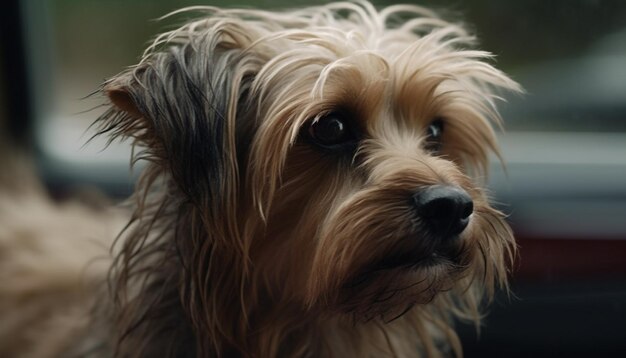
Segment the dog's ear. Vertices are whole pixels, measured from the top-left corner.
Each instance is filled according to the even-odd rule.
[[[106,89],[106,94],[109,98],[112,104],[120,110],[127,113],[131,118],[139,119],[144,116],[142,114],[136,106],[134,101],[130,95],[127,87],[117,84],[109,84]]]
[[[140,64],[107,81],[103,87],[103,93],[109,98],[112,108],[99,119],[101,129],[113,138],[121,137],[132,138],[141,149],[137,158],[149,160],[155,171],[169,175],[180,191],[199,207],[206,208],[222,201],[238,182],[238,159],[236,125],[237,119],[243,116],[246,92],[255,72],[255,66],[251,66],[249,59],[255,55],[253,51],[243,51],[253,41],[233,26],[236,33],[206,29],[199,34],[183,28],[179,37],[170,37],[159,46],[168,48],[145,55]]]

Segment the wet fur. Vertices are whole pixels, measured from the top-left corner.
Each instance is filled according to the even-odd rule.
[[[461,27],[445,22],[423,8],[399,5],[376,11],[368,2],[336,4],[287,12],[193,8],[204,16],[156,39],[137,65],[106,82],[102,89],[113,105],[97,122],[103,136],[132,139],[139,150],[135,159],[148,161],[134,196],[135,213],[117,241],[108,277],[109,298],[99,300],[88,327],[98,339],[88,348],[78,344],[67,349],[74,354],[100,356],[228,356],[375,357],[461,354],[461,347],[452,326],[453,317],[480,322],[480,305],[499,287],[506,287],[507,269],[515,250],[512,234],[501,213],[491,207],[479,181],[485,174],[488,153],[498,151],[492,125],[500,122],[495,105],[502,91],[520,91],[518,86],[490,64],[491,54],[473,49],[475,40]],[[463,242],[449,263],[401,271],[386,268],[384,260],[400,260],[406,250],[429,251],[430,239],[405,200],[417,189],[440,183],[460,186],[471,195],[475,208],[471,223],[462,235]],[[363,138],[354,152],[334,153],[315,148],[302,133],[309,122],[334,109],[347,113]],[[424,130],[435,117],[447,123],[440,156],[424,150]]]

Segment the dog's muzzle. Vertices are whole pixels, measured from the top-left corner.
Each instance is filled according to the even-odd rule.
[[[413,204],[419,216],[423,220],[428,231],[444,240],[453,239],[465,229],[469,222],[469,218],[473,211],[473,201],[467,192],[460,187],[448,185],[434,185],[421,190],[414,194],[412,198]]]

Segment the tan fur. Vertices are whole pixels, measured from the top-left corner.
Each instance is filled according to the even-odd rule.
[[[95,356],[191,356],[406,357],[463,354],[451,320],[458,318],[480,322],[480,305],[499,287],[506,287],[507,267],[516,252],[512,234],[501,213],[492,208],[481,186],[490,152],[498,152],[492,124],[500,121],[495,104],[502,90],[520,91],[518,85],[488,63],[491,54],[473,49],[474,39],[460,27],[446,22],[421,7],[398,5],[377,11],[367,2],[334,4],[284,13],[193,7],[207,16],[158,37],[138,65],[105,83],[103,90],[114,106],[98,121],[103,133],[132,139],[142,149],[137,158],[150,161],[134,195],[136,209],[126,230],[117,242],[109,274],[110,302],[97,302],[88,297],[70,327],[88,316],[97,341],[90,352]],[[465,189],[475,204],[470,224],[461,235],[458,257],[427,267],[366,271],[381,259],[414,249],[406,239],[428,241],[406,201],[417,191],[440,183]],[[362,137],[353,156],[344,158],[320,150],[302,138],[307,126],[338,108],[349,112]],[[435,118],[443,118],[446,125],[440,154],[425,150],[425,130]],[[40,266],[50,275],[49,266],[78,273],[84,261],[73,264],[54,259],[55,252],[70,250],[45,250],[53,262]],[[40,285],[35,273],[10,281],[15,285]],[[8,250],[22,253],[16,232],[9,232]],[[16,305],[19,296],[3,288],[2,294],[9,299],[2,309]],[[2,262],[10,267],[25,267],[26,258]],[[75,353],[88,337],[82,337],[66,351]],[[102,286],[101,275],[87,276],[87,282]],[[89,303],[105,308],[87,316]],[[80,238],[79,229],[72,229],[72,238]],[[76,274],[61,277],[75,283]],[[53,341],[41,340],[42,347],[51,346]],[[84,222],[86,228],[104,224]],[[32,329],[40,333],[44,328],[37,324]]]
[[[34,174],[26,156],[20,155],[15,159],[7,160],[5,168],[11,168],[12,178],[3,178],[0,193],[0,326],[0,357],[56,357],[67,356],[71,352],[80,352],[87,346],[93,344],[94,331],[90,331],[94,304],[105,295],[102,284],[106,278],[111,261],[109,250],[112,240],[123,227],[128,215],[119,209],[105,209],[101,202],[90,205],[75,200],[59,204],[52,201],[34,179]],[[5,152],[6,156],[15,156],[13,152]]]

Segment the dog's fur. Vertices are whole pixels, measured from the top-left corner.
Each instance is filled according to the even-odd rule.
[[[133,216],[114,247],[107,280],[102,273],[87,276],[87,287],[76,285],[75,271],[56,285],[43,281],[57,267],[75,269],[95,256],[82,252],[78,264],[63,262],[82,232],[72,228],[65,237],[30,238],[42,257],[61,258],[33,262],[16,257],[25,244],[13,231],[0,236],[3,267],[10,265],[12,274],[0,289],[0,314],[25,307],[26,291],[31,309],[47,313],[46,320],[11,313],[17,324],[0,323],[0,352],[80,356],[235,356],[370,357],[462,354],[452,324],[454,317],[480,322],[479,305],[499,287],[506,286],[507,269],[515,250],[512,234],[501,213],[491,207],[481,186],[490,152],[498,152],[492,124],[500,121],[494,104],[503,90],[519,91],[519,86],[489,64],[491,54],[473,49],[474,39],[462,27],[443,21],[427,10],[412,6],[391,6],[378,12],[367,2],[335,4],[289,12],[193,8],[205,16],[158,37],[137,65],[106,82],[102,89],[113,105],[97,122],[102,134],[117,138],[132,138],[139,150],[134,159],[149,162],[136,188]],[[427,265],[422,262],[435,251],[436,238],[412,208],[409,200],[416,191],[443,184],[461,188],[473,199],[474,211],[453,252]],[[348,119],[358,139],[353,149],[326,148],[311,140],[311,126],[329,113],[339,113]],[[446,124],[437,150],[429,149],[427,129],[435,119]],[[380,265],[402,259],[413,255],[411,264]],[[88,224],[103,228],[107,221]],[[32,267],[26,274],[19,267]]]

